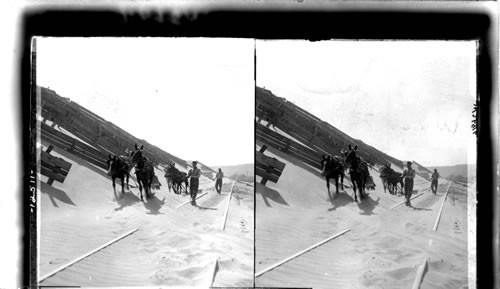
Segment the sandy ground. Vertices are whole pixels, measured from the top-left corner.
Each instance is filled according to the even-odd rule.
[[[162,185],[160,190],[154,190],[154,195],[145,202],[141,202],[134,178],[130,179],[131,188],[121,195],[121,185],[117,184],[118,200],[114,195],[110,179],[103,170],[57,148],[50,154],[64,158],[73,164],[63,185],[55,181],[51,187],[45,183],[47,177],[41,176],[38,204],[39,214],[38,232],[39,248],[39,276],[41,277],[133,229],[139,228],[136,232],[44,280],[40,285],[49,286],[83,286],[87,287],[128,286],[209,286],[212,280],[214,263],[217,258],[219,264],[213,283],[216,287],[220,284],[231,286],[253,286],[253,227],[253,185],[236,183],[230,201],[225,230],[220,230],[232,182],[225,178],[221,195],[215,193],[214,182],[202,176],[199,187],[208,194],[198,199],[198,208],[189,204],[176,208],[190,198],[186,195],[178,195],[168,191],[162,170],[155,171]]]
[[[256,272],[259,273],[270,266],[298,252],[346,229],[351,229],[347,233],[257,277],[256,286],[332,288],[411,288],[418,268],[428,258],[428,265],[421,288],[468,288],[467,233],[467,194],[459,185],[452,185],[443,209],[442,217],[437,232],[432,230],[448,184],[446,180],[441,180],[436,197],[430,190],[430,183],[419,177],[415,178],[414,196],[423,191],[423,195],[412,200],[412,207],[397,204],[403,201],[403,197],[384,193],[378,171],[370,170],[377,188],[369,193],[369,197],[357,203],[353,201],[352,188],[347,188],[334,197],[332,202],[328,197],[325,181],[318,170],[311,168],[269,147],[265,154],[285,162],[286,166],[277,184],[269,182],[264,186],[256,183]],[[332,193],[335,188],[333,182],[331,186]]]

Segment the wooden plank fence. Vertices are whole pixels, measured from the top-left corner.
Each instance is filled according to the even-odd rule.
[[[63,183],[68,174],[70,169],[72,165],[71,163],[64,160],[64,159],[53,156],[50,153],[54,148],[51,144],[46,151],[41,150],[41,173],[49,178],[48,179],[47,184],[52,185],[54,181],[59,181],[57,182]]]
[[[187,164],[184,160],[167,153],[144,140],[140,140],[113,124],[105,120],[89,110],[70,100],[59,96],[53,91],[49,89],[41,87],[40,90],[41,96],[42,117],[46,120],[52,121],[56,125],[70,132],[77,137],[92,146],[105,155],[112,154],[124,154],[128,150],[134,150],[134,144],[144,145],[144,155],[156,163],[170,163],[173,161],[183,165]]]
[[[256,127],[256,132],[255,136],[257,140],[261,141],[266,144],[296,158],[305,163],[317,169],[321,169],[320,162],[322,154],[309,148],[274,131],[261,125],[257,124]]]
[[[268,180],[277,183],[285,167],[285,163],[281,162],[275,158],[272,158],[268,156],[264,155],[264,151],[268,148],[264,144],[259,151],[256,151],[255,173],[262,177],[261,184],[265,185]]]
[[[92,147],[70,136],[56,130],[48,125],[42,124],[40,133],[41,139],[56,147],[57,147],[77,156],[94,165],[103,169],[107,169],[106,159],[108,158],[107,154]]]

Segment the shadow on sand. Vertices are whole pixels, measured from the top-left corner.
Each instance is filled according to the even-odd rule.
[[[149,210],[148,214],[156,215],[161,214],[163,214],[158,211],[162,208],[161,207],[165,204],[165,197],[161,200],[158,199],[155,195],[151,195],[144,204],[145,208]]]
[[[362,210],[361,215],[372,215],[373,213],[374,208],[378,205],[379,205],[380,197],[377,198],[377,200],[373,200],[369,195],[364,198],[360,200],[357,204],[359,209]]]
[[[329,208],[328,211],[333,211],[337,209],[339,207],[347,205],[353,202],[354,202],[354,200],[349,194],[345,192],[337,194],[334,192],[329,196],[333,196],[331,197],[329,197],[329,201],[332,203],[333,207]]]
[[[409,207],[415,210],[422,211],[432,211],[432,209],[426,208],[414,207],[414,206],[410,204],[410,205]]]
[[[259,183],[256,183],[256,192],[262,195],[263,198],[265,203],[268,207],[272,207],[268,199],[270,199],[277,203],[284,205],[289,206],[289,205],[279,192],[273,189],[267,187]]]
[[[48,195],[52,203],[55,207],[59,207],[58,206],[55,200],[57,199],[61,202],[71,205],[76,206],[76,205],[66,193],[65,191],[56,188],[43,182],[39,182],[41,183],[41,192]]]
[[[218,210],[217,208],[205,207],[197,205],[194,206],[201,210]]]
[[[132,205],[135,203],[140,202],[140,201],[139,197],[138,197],[130,191],[129,192],[125,192],[123,195],[120,191],[115,194],[115,198],[117,198],[117,202],[120,206],[120,207],[113,209],[116,211],[122,210],[124,208]]]

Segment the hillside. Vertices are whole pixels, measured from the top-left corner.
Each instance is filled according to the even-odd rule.
[[[366,161],[373,166],[379,166],[389,163],[402,167],[403,161],[391,156],[360,140],[352,137],[336,128],[333,124],[328,123],[324,121],[300,107],[282,97],[276,96],[269,90],[260,87],[256,87],[256,116],[259,124],[265,124],[266,128],[278,129],[283,132],[285,132],[287,137],[291,137],[295,140],[301,143],[320,154],[325,153],[339,155],[341,150],[346,150],[349,144],[358,146],[359,155]]]
[[[254,175],[254,164],[239,164],[241,165],[221,166],[211,166],[214,170],[218,171],[219,167],[223,171],[225,176],[229,178],[234,180],[247,181],[252,181],[253,183]]]
[[[453,179],[456,177],[460,179],[462,180],[460,181],[467,181],[468,175],[476,176],[476,165],[474,164],[470,165],[466,164],[459,164],[461,165],[447,166],[434,166],[428,167],[433,170],[436,168],[442,177],[449,179]]]

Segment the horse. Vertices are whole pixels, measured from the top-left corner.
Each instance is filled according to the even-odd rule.
[[[388,181],[388,175],[386,171],[385,173],[385,166],[381,168],[380,172],[380,176],[379,176],[382,182],[384,190],[384,192],[385,194],[387,189],[389,189],[389,192],[391,192]]]
[[[403,179],[402,174],[395,171],[388,165],[385,165],[381,170],[380,179],[381,177],[384,187],[384,193],[386,190],[386,186],[389,191],[390,194],[396,194],[398,191],[398,184],[400,184],[400,191],[402,194],[403,183]]]
[[[106,161],[108,167],[107,171],[107,175],[112,177],[112,184],[114,192],[116,195],[115,181],[117,178],[121,179],[122,193],[124,195],[124,182],[126,177],[127,186],[127,190],[130,190],[129,183],[130,171],[131,167],[129,162],[124,156],[120,156],[114,155],[115,156],[108,155],[108,159]]]
[[[329,198],[330,196],[330,184],[329,182],[331,178],[335,179],[336,191],[337,195],[339,191],[339,176],[341,179],[341,187],[343,191],[344,189],[343,181],[344,177],[344,166],[342,158],[335,156],[328,155],[327,158],[324,154],[320,160],[321,170],[321,174],[325,177]]]
[[[360,200],[366,196],[365,189],[366,182],[369,175],[368,167],[367,163],[363,161],[356,155],[357,149],[357,144],[353,149],[349,144],[349,151],[344,153],[345,157],[345,162],[349,171],[353,188],[355,200],[357,203],[356,186],[357,186],[360,196]]]
[[[170,167],[172,165],[168,165],[168,166],[164,168],[164,172],[165,172],[164,176],[165,176],[167,182],[167,186],[169,191],[170,192],[173,186],[173,180]]]
[[[182,193],[182,186],[184,183],[185,187],[185,192],[187,195],[188,179],[187,174],[178,170],[173,164],[171,164],[167,167],[165,176],[167,179],[167,183],[170,183],[174,191],[174,193],[178,194]]]
[[[151,185],[153,180],[154,174],[154,170],[153,163],[146,158],[143,154],[143,145],[139,148],[135,145],[136,150],[131,153],[132,159],[132,163],[135,168],[135,172],[136,176],[139,186],[141,201],[143,201],[142,189],[144,186],[145,196],[147,200],[151,192]]]

